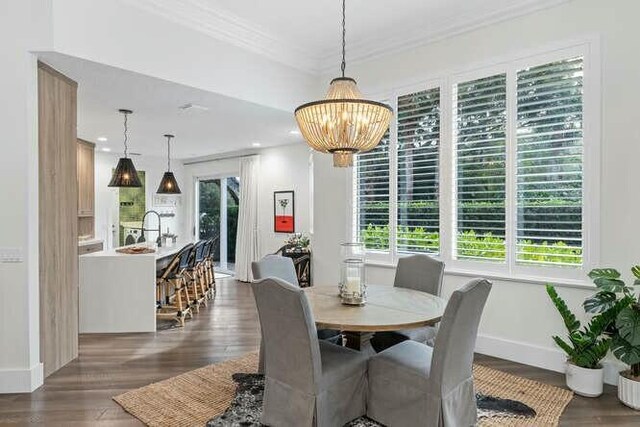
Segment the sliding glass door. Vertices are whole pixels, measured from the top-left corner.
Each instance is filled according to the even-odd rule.
[[[239,200],[239,177],[228,176],[220,178],[199,178],[196,185],[197,194],[196,203],[196,235],[200,239],[214,239],[214,246],[212,252],[214,258],[216,270],[223,272],[233,272],[235,268],[235,254]]]

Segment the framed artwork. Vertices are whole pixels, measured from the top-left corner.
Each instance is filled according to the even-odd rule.
[[[295,233],[295,214],[294,191],[290,191],[278,191],[274,192],[274,231],[278,233]]]

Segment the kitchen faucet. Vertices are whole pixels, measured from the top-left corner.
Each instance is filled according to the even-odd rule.
[[[159,213],[154,210],[150,210],[146,212],[145,213],[142,219],[141,228],[142,236],[144,237],[145,230],[146,231],[154,231],[154,229],[146,229],[144,225],[145,223],[146,216],[151,213],[157,215],[158,219],[158,238],[156,239],[156,243],[158,247],[161,247],[161,243],[162,239],[161,238],[162,234],[161,229],[161,217]]]

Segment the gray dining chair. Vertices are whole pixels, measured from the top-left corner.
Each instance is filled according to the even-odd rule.
[[[403,257],[398,260],[394,282],[394,286],[404,288],[416,290],[437,296],[441,295],[444,270],[444,263],[424,254],[417,254],[409,256]],[[412,340],[425,344],[432,345],[438,330],[438,326],[426,326],[424,327],[376,333],[371,341],[372,347],[378,352],[397,344],[406,340]]]
[[[274,277],[285,281],[297,287],[299,286],[296,270],[292,258],[275,255],[267,255],[260,260],[252,263],[252,271],[254,280],[261,280],[270,277]],[[329,329],[319,329],[317,333],[318,338],[329,341],[335,344],[340,344],[342,340],[342,336],[340,331]],[[265,356],[264,353],[264,338],[261,338],[258,373],[264,373]]]
[[[473,357],[478,327],[484,306],[491,288],[491,283],[483,279],[475,279],[453,293],[448,303],[441,321],[440,329],[433,348],[415,341],[407,340],[376,355],[370,359],[368,372],[369,388],[367,403],[367,416],[390,427],[403,427],[424,426],[431,427],[454,426],[471,426],[477,423],[477,407],[472,372]]]
[[[300,426],[329,427],[340,426],[366,413],[366,401],[367,381],[366,377],[367,359],[366,354],[317,339],[313,315],[307,297],[302,289],[277,278],[269,278],[251,283],[258,310],[265,346],[266,365],[262,423],[271,426]]]

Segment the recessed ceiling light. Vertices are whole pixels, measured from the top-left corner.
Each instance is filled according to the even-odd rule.
[[[295,129],[293,131],[292,129],[289,133],[292,135],[300,135],[300,131]]]
[[[259,142],[253,142],[252,145],[254,147],[260,147],[261,145],[261,143]]]
[[[184,111],[207,111],[210,109],[209,108],[205,106],[192,103],[189,103],[182,105],[178,108]]]
[[[105,142],[109,140],[108,139],[107,137],[100,136],[102,137],[98,137],[97,140],[97,141],[101,142]]]
[[[104,147],[100,149],[104,152],[111,152],[111,148],[105,147]]]

